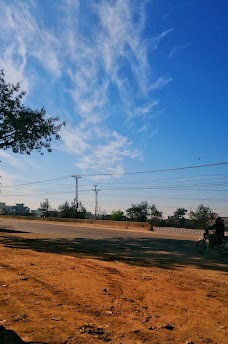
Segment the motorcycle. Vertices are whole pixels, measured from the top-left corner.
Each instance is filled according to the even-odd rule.
[[[199,239],[196,243],[196,248],[197,252],[202,253],[204,252],[206,248],[210,248],[219,251],[221,255],[225,255],[228,254],[228,241],[224,240],[226,239],[221,239],[219,243],[212,245],[211,245],[208,234],[209,236],[208,230],[204,230],[203,239]]]

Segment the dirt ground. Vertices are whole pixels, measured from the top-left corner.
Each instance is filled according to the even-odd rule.
[[[165,344],[169,343],[186,344],[212,343],[223,344],[228,343],[228,280],[226,270],[213,268],[205,269],[189,265],[184,265],[169,267],[153,265],[145,266],[119,261],[108,261],[75,254],[74,255],[43,252],[4,243],[0,245],[0,344],[31,343],[56,344],[89,343],[93,344],[107,342],[115,344],[137,344],[144,343]]]

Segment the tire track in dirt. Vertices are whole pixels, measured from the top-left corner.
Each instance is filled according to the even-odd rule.
[[[80,322],[85,323],[92,314],[95,318],[100,314],[97,314],[97,308],[93,308],[93,306],[88,304],[88,300],[82,300],[81,295],[71,293],[71,287],[66,290],[62,290],[61,285],[53,285],[53,275],[52,278],[52,282],[48,279],[43,279],[45,274],[47,274],[47,269],[44,271],[40,270],[39,279],[35,274],[35,264],[33,264],[34,272],[26,273],[26,280],[21,283],[17,281],[16,287],[13,285],[14,281],[18,279],[18,274],[22,271],[21,266],[18,267],[14,266],[4,265],[11,274],[8,278],[8,291],[14,303],[10,308],[15,310],[15,315],[9,314],[8,321],[9,319],[9,324],[15,321],[22,321],[28,323],[34,319],[33,315],[35,314],[35,318],[40,322],[45,321],[46,325],[49,320],[62,321],[67,313],[73,309],[76,316],[74,320],[66,318],[68,323],[71,323],[73,328],[76,322]],[[34,304],[31,304],[31,299],[35,299]],[[27,300],[25,296],[26,295],[30,297]],[[30,313],[29,317],[25,314]],[[24,314],[24,317],[19,315]],[[46,306],[48,302],[49,307]]]
[[[108,286],[109,294],[112,299],[113,306],[111,307],[110,328],[115,321],[115,327],[117,326],[119,330],[120,342],[123,343],[131,343],[135,342],[141,343],[141,341],[146,342],[151,342],[151,333],[148,334],[149,321],[151,317],[147,306],[143,304],[145,299],[143,291],[138,286],[138,282],[135,277],[129,276],[125,273],[121,272],[117,268],[102,266],[96,263],[94,267],[98,273],[106,277]],[[126,334],[130,335],[131,341],[125,339]],[[148,279],[148,276],[140,276],[141,280]],[[126,287],[124,290],[121,284]],[[131,291],[129,295],[129,290]]]

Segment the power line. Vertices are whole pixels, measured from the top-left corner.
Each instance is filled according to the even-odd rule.
[[[223,182],[219,182],[221,181],[211,183],[211,182],[204,180],[204,183],[199,180],[193,180],[192,183],[187,183],[180,181],[181,182],[176,181],[175,183],[166,181],[162,182],[162,181],[159,182],[163,184],[159,184],[155,181],[150,181],[150,186],[148,181],[147,183],[143,182],[134,183],[126,183],[126,186],[120,187],[123,183],[114,183],[114,187],[109,187],[110,183],[106,183],[102,185],[107,185],[107,187],[102,190],[127,190],[156,189],[171,190],[169,189],[176,190],[187,190],[189,189],[194,190],[196,187],[200,191],[210,191],[227,192],[227,190],[223,188],[228,185],[227,181]],[[68,191],[72,192],[70,187],[65,187],[62,189],[60,188],[56,189],[57,183],[54,187],[46,189],[40,188],[31,188],[28,190],[32,193],[45,193],[43,192],[52,193],[60,193]],[[90,186],[85,184],[81,186],[83,187],[80,192],[87,192],[91,189],[86,189]],[[8,196],[11,192],[7,190]],[[212,187],[216,187],[218,188],[213,190]],[[6,189],[4,189],[2,194],[4,194],[4,190],[6,193]],[[201,189],[206,187],[209,189]],[[218,189],[222,187],[222,190]],[[18,189],[17,192],[21,192]],[[26,190],[24,191],[28,194]],[[76,194],[77,195],[77,190]]]
[[[191,185],[183,187],[171,186],[163,187],[165,186],[143,187],[131,187],[123,188],[125,187],[119,188],[103,188],[104,191],[124,191],[122,190],[130,191],[151,190],[173,191],[197,191],[195,190],[202,192],[227,192],[228,190],[226,189],[218,190],[220,189],[202,189],[200,188],[205,186],[201,185],[203,186],[197,185]],[[36,192],[29,190],[32,192],[28,193],[29,192],[21,193],[6,193],[2,192],[1,195],[4,196],[39,196],[45,195],[48,193],[49,195],[60,194],[72,194],[72,191],[42,190],[35,190]],[[85,194],[86,193],[91,191],[87,189],[86,189],[81,189],[81,193]],[[78,202],[76,196],[75,198],[75,207]],[[115,193],[111,195],[115,196]]]
[[[201,175],[193,176],[175,177],[171,177],[163,179],[156,179],[150,180],[152,179],[146,180],[134,180],[130,182],[113,182],[112,180],[112,184],[118,185],[135,184],[145,184],[153,182],[154,183],[160,182],[164,183],[168,183],[171,181],[177,181],[183,184],[183,182],[190,180],[196,180],[196,182],[201,180],[202,178],[205,182],[207,180],[209,181],[214,179],[218,180],[219,179],[227,179],[228,177],[228,176],[224,177],[217,177],[221,175],[223,175],[221,176],[228,175],[228,173],[215,173],[217,174]],[[45,183],[50,185],[57,186],[63,186],[63,187],[67,186],[71,187],[72,183],[57,183],[47,182]],[[2,188],[7,188],[16,187],[16,185],[3,185]],[[99,184],[105,185],[109,185],[110,181],[106,182],[99,182]],[[80,186],[85,187],[90,187],[90,184],[83,184]],[[206,177],[213,177],[211,178],[204,178]],[[24,184],[22,185],[20,184],[19,186],[24,186]],[[49,189],[46,190],[49,191]],[[35,190],[37,189],[32,189]]]
[[[213,163],[201,165],[195,165],[182,167],[178,167],[165,169],[152,170],[133,172],[114,173],[110,173],[92,174],[83,174],[80,176],[105,176],[124,175],[141,174],[152,173],[163,172],[181,170],[192,169],[199,168],[216,166],[221,165],[227,165],[228,163],[228,162],[220,162],[218,163]]]
[[[205,177],[210,177],[206,179],[212,180],[210,179],[224,179],[228,178],[228,172],[223,172],[225,173],[217,173],[203,174],[191,175],[187,175],[176,177],[170,177],[160,178],[160,176],[152,179],[154,181],[163,181],[178,180],[182,181],[188,179],[205,179]],[[64,186],[69,185],[69,186],[73,184],[69,183],[61,183],[51,182],[47,182],[47,184],[56,185],[62,185]],[[115,184],[124,183],[128,183],[130,182],[119,182],[119,179],[115,179]],[[101,185],[107,184],[111,181],[109,180],[105,182],[101,182],[100,180],[99,184],[103,184]],[[141,179],[142,178],[134,180],[130,183],[136,183],[140,181]],[[143,179],[143,182],[149,182],[152,180],[150,179]],[[60,177],[63,178],[69,178],[67,177]],[[81,185],[85,186],[87,185],[83,184]],[[9,187],[7,185],[3,187]],[[224,177],[219,177],[219,176],[223,176]]]
[[[191,169],[195,169],[209,167],[223,165],[228,165],[228,162],[219,162],[217,163],[213,163],[201,165],[194,165],[182,167],[169,168],[165,169],[150,170],[144,171],[125,172],[121,173],[110,173],[84,174],[80,174],[80,177],[93,176],[93,177],[98,176],[112,176],[131,175],[140,174],[164,172],[174,171]],[[66,176],[38,181],[13,185],[11,185],[11,187],[22,186],[36,184],[48,182],[57,180],[66,179],[72,177],[72,175],[68,175]]]
[[[14,185],[6,186],[3,187],[14,187],[23,186],[35,184],[38,184],[46,182],[53,181],[57,180],[66,179],[72,176],[65,176],[63,177],[58,177],[56,178],[43,180],[31,182],[18,184]]]
[[[228,199],[202,198],[196,198],[174,197],[167,197],[155,196],[139,195],[129,195],[123,194],[125,195],[111,194],[102,194],[102,195],[107,197],[111,197],[138,198],[143,198],[162,199],[172,199],[189,200],[202,201],[200,200],[211,201],[224,202],[228,202]],[[34,193],[30,193],[32,194],[10,194],[2,195],[8,197],[8,196],[21,197],[30,197],[32,196],[38,198],[43,197],[43,194],[39,194],[35,196]],[[55,192],[50,194],[53,194],[51,195],[58,194],[70,194],[73,192],[64,192],[58,193],[60,192]]]
[[[151,196],[129,195],[117,195],[111,194],[113,195],[101,194],[104,196],[110,197],[108,196],[115,197],[127,197],[127,198],[131,197],[135,198],[140,197],[141,199],[145,198],[158,199],[167,199],[165,200],[172,199],[187,200],[204,201],[202,200],[209,201],[224,202],[228,202],[228,199],[224,199],[206,198],[193,198],[175,197],[167,197],[155,196]]]

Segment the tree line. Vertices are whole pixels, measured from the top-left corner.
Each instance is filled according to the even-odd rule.
[[[43,216],[50,217],[71,218],[76,218],[85,219],[86,217],[86,213],[87,213],[86,209],[82,204],[81,202],[78,203],[78,207],[76,209],[74,203],[70,203],[67,201],[57,207],[57,209],[53,209],[48,199],[45,199],[44,201],[40,203],[40,208],[37,210],[40,210],[42,215]]]
[[[214,220],[216,213],[212,211],[209,207],[205,207],[202,203],[197,207],[195,211],[189,211],[189,219],[191,220],[191,225],[185,216],[188,212],[186,208],[177,208],[174,212],[172,216],[170,216],[166,219],[163,218],[163,212],[158,210],[155,204],[149,205],[147,201],[144,201],[138,204],[132,204],[131,207],[126,210],[126,216],[122,210],[112,211],[112,219],[118,221],[128,220],[133,221],[138,221],[142,222],[149,221],[152,226],[166,226],[183,227],[206,228],[210,222]]]
[[[202,204],[199,205],[195,211],[190,211],[189,214],[189,219],[192,220],[191,225],[185,216],[188,212],[185,208],[177,208],[174,212],[172,216],[170,216],[166,219],[163,218],[163,212],[158,210],[155,204],[150,205],[146,200],[138,204],[132,204],[125,212],[121,210],[113,210],[110,216],[105,215],[103,214],[100,219],[119,221],[149,222],[153,226],[163,226],[186,227],[206,228],[210,222],[214,220],[216,214],[208,207],[206,207]],[[85,207],[79,202],[77,210],[73,203],[65,202],[55,209],[52,209],[50,202],[46,199],[40,203],[40,208],[43,212],[43,215],[48,216],[66,218],[76,218],[85,219],[87,216],[87,212]]]

